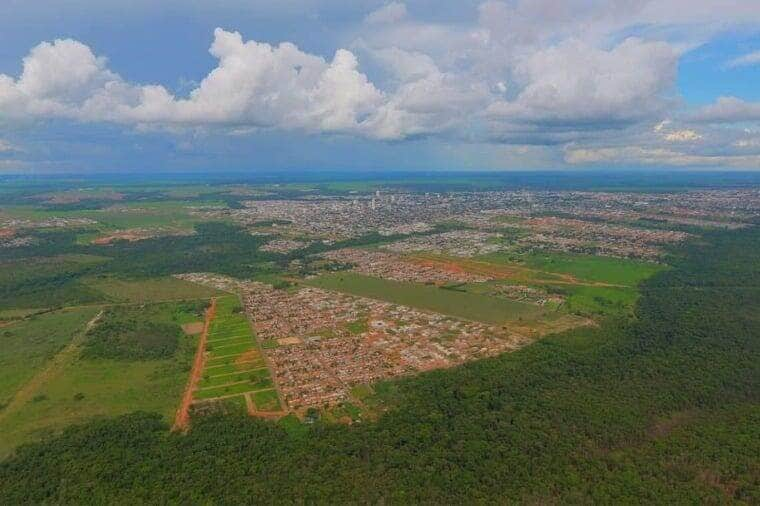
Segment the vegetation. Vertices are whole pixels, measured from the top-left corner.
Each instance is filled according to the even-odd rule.
[[[108,258],[89,255],[78,255],[70,254],[0,262],[0,309],[21,308],[46,308],[93,303],[105,300],[103,295],[79,282],[79,275],[108,260]]]
[[[527,266],[549,272],[568,273],[582,280],[595,281],[628,286],[634,286],[665,268],[663,265],[649,262],[609,257],[562,253],[533,253],[524,258]]]
[[[237,297],[228,296],[217,299],[216,315],[211,324],[206,348],[208,355],[202,378],[193,396],[197,399],[208,399],[273,389],[273,383],[268,369],[257,348],[252,329]]]
[[[5,406],[16,391],[26,382],[45,366],[48,360],[69,343],[73,336],[84,328],[85,323],[97,313],[97,308],[77,308],[79,309],[64,310],[37,315],[0,328],[0,400],[0,406]]]
[[[88,333],[83,352],[83,358],[101,358],[127,360],[161,359],[171,357],[176,352],[182,331],[179,325],[173,322],[169,323],[152,319],[150,311],[140,307],[120,306],[107,309],[100,320]]]
[[[101,277],[86,278],[83,284],[100,292],[114,302],[129,302],[136,303],[175,300],[208,299],[222,292],[194,283],[171,277],[162,277],[142,279],[121,279],[110,276],[99,276]]]
[[[307,282],[313,286],[377,299],[452,316],[494,324],[500,324],[521,318],[527,320],[538,317],[542,312],[541,308],[530,304],[476,294],[441,288],[423,284],[400,282],[345,272],[324,275]]]
[[[39,502],[248,502],[252,496],[259,502],[360,502],[413,503],[417,502],[650,503],[714,503],[736,501],[749,504],[760,502],[760,319],[760,257],[760,231],[711,232],[704,243],[690,243],[672,270],[659,273],[645,283],[633,322],[610,321],[598,329],[580,329],[545,339],[521,351],[451,369],[376,386],[376,395],[386,396],[393,408],[376,421],[348,427],[317,422],[304,432],[266,422],[231,416],[196,419],[188,436],[170,434],[159,416],[141,412],[72,428],[59,437],[20,448],[15,456],[0,465],[0,501],[6,503]]]
[[[28,390],[26,400],[0,412],[0,457],[4,457],[21,443],[54,435],[73,423],[80,423],[98,417],[119,415],[142,409],[158,414],[159,418],[167,421],[172,419],[187,380],[196,345],[196,338],[183,336],[174,354],[166,358],[133,360],[115,359],[86,356],[81,346],[74,346],[66,361],[57,360],[62,353],[57,354],[54,368],[49,366],[53,361],[35,357],[29,353],[8,357],[14,359],[12,365],[17,370],[24,366],[23,387]],[[35,317],[48,323],[39,326],[39,332],[23,334],[36,340],[35,350],[54,345],[58,348],[72,336],[84,331],[85,323],[98,312],[98,308],[82,308],[41,315]],[[197,310],[192,303],[144,306],[142,316],[135,307],[133,317],[141,317],[158,324],[175,325],[196,319],[197,315],[186,309]],[[23,321],[13,326],[30,325],[32,321]],[[65,332],[65,337],[55,337]],[[6,371],[4,362],[1,373]],[[8,371],[15,370],[9,366]]]

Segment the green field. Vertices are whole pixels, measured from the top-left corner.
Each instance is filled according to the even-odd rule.
[[[634,286],[665,268],[662,264],[619,258],[563,253],[535,253],[524,257],[525,262],[529,267],[545,271],[570,274],[581,280],[599,282],[629,286]]]
[[[117,302],[132,302],[136,303],[175,300],[183,300],[206,299],[222,294],[218,290],[172,277],[161,277],[136,280],[128,280],[107,276],[84,278],[83,283],[87,286],[102,293],[111,300]]]
[[[196,400],[211,399],[253,392],[253,395],[270,393],[276,401],[277,396],[269,371],[260,352],[251,327],[237,297],[227,296],[217,299],[216,315],[211,324],[206,348],[207,356],[202,377],[193,395]],[[279,401],[272,410],[279,409]]]
[[[83,331],[85,323],[98,312],[98,308],[81,308],[39,315],[1,330],[13,331],[13,337],[3,337],[3,349],[12,350],[12,355],[3,354],[0,360],[0,383],[5,398],[34,377],[34,391],[27,395],[28,399],[10,411],[0,411],[0,455],[5,455],[20,443],[52,434],[73,423],[82,422],[97,416],[112,416],[140,410],[158,412],[169,421],[176,410],[189,370],[196,344],[196,337],[182,335],[173,354],[163,359],[100,358],[83,355],[81,351],[87,347],[87,339],[68,354],[68,359],[51,370],[47,365],[52,357],[78,333]],[[166,326],[197,320],[198,316],[189,305],[181,303],[169,303],[144,307],[142,317],[149,322]],[[44,375],[35,377],[39,371],[45,371]]]
[[[86,218],[99,222],[92,227],[104,232],[132,228],[168,228],[184,230],[192,230],[193,226],[201,220],[190,214],[190,206],[224,206],[224,202],[216,201],[192,201],[176,200],[174,201],[144,201],[124,202],[114,201],[113,206],[100,209],[66,210],[41,208],[34,206],[7,206],[2,209],[0,216],[8,218],[14,218],[36,220],[42,220],[54,217],[71,218]]]
[[[500,324],[521,319],[529,321],[543,317],[545,312],[542,308],[534,305],[459,291],[445,289],[423,284],[399,282],[361,275],[353,273],[344,272],[324,275],[307,281],[309,285],[325,289],[376,299],[465,319],[491,324]]]
[[[48,360],[69,343],[75,333],[81,331],[86,323],[98,312],[98,308],[80,308],[53,312],[39,315],[0,328],[0,397],[0,405],[4,406],[18,389],[41,369],[45,366]]]
[[[275,390],[266,390],[264,391],[255,392],[252,396],[257,409],[261,411],[276,411],[280,409],[279,400]]]

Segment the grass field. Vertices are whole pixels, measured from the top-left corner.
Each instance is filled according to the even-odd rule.
[[[185,300],[206,299],[223,294],[214,289],[172,277],[163,277],[135,280],[126,280],[110,277],[100,277],[84,278],[83,283],[87,286],[102,293],[111,300],[117,302],[132,302],[136,303],[173,300]]]
[[[170,228],[192,230],[193,226],[202,220],[190,214],[190,207],[203,206],[224,206],[224,202],[216,201],[190,201],[176,200],[174,201],[157,201],[115,202],[112,208],[79,210],[48,210],[33,206],[8,206],[4,207],[0,216],[8,218],[14,218],[36,220],[42,220],[54,217],[71,218],[87,218],[99,222],[93,227],[103,231],[109,231],[133,228]]]
[[[559,253],[535,253],[524,257],[525,262],[529,267],[545,271],[570,274],[582,280],[608,283],[629,286],[635,286],[643,280],[666,268],[662,264],[626,259],[608,257]]]
[[[400,282],[371,277],[347,272],[324,275],[310,280],[306,284],[317,287],[390,302],[461,318],[492,324],[500,324],[521,319],[528,321],[541,318],[545,311],[541,308],[534,305],[465,292],[444,289],[422,284]]]
[[[80,308],[60,311],[43,314],[0,328],[0,387],[0,405],[5,405],[15,392],[38,371],[59,351],[71,340],[75,333],[81,330],[87,322],[98,312],[98,308]]]
[[[5,455],[17,445],[58,431],[68,425],[84,421],[97,416],[113,416],[140,410],[162,413],[168,421],[173,416],[186,381],[198,337],[183,335],[174,356],[158,360],[126,360],[83,357],[77,348],[72,355],[72,359],[42,379],[29,399],[12,411],[0,416],[0,455]],[[40,315],[9,327],[14,331],[13,343],[3,336],[3,349],[18,350],[14,355],[0,358],[0,383],[7,393],[12,385],[17,388],[46,366],[47,361],[78,332],[82,331],[86,322],[98,312],[98,308],[81,308]],[[197,320],[197,314],[187,311],[187,305],[182,303],[169,303],[145,307],[145,318],[160,323],[181,323]]]
[[[279,401],[269,371],[259,350],[250,324],[241,309],[239,299],[233,295],[217,299],[216,315],[210,326],[206,349],[207,353],[202,377],[193,395],[195,400],[203,400],[231,396],[238,396],[244,401],[242,394],[251,392],[255,403],[258,395],[262,403],[269,407],[265,410],[280,410]]]
[[[638,297],[637,285],[642,281],[667,268],[665,265],[635,260],[562,253],[538,253],[518,256],[520,263],[516,262],[515,253],[495,253],[480,257],[477,261],[466,259],[455,260],[464,268],[471,268],[477,272],[493,270],[494,275],[503,272],[506,282],[542,288],[551,291],[558,291],[566,296],[566,302],[563,307],[565,311],[586,316],[604,316],[627,313],[631,311]],[[465,286],[467,290],[475,293],[482,292],[489,284],[472,284]]]
[[[261,411],[276,411],[280,409],[279,400],[276,391],[271,390],[262,391],[256,392],[252,395],[254,403],[257,409]]]

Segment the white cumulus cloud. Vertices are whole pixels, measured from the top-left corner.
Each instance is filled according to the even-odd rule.
[[[749,66],[760,64],[760,50],[759,50],[741,56],[733,59],[728,62],[727,65],[730,68]]]
[[[397,22],[406,17],[407,13],[406,5],[404,3],[396,2],[392,2],[383,6],[368,14],[365,18],[365,22],[369,24],[375,24],[392,23]]]
[[[750,102],[731,96],[724,96],[718,98],[715,103],[704,107],[697,112],[693,117],[697,121],[716,123],[724,123],[751,122],[760,121],[760,102]]]
[[[630,37],[609,50],[597,49],[579,40],[570,40],[558,45],[537,51],[520,58],[515,68],[516,81],[522,89],[514,100],[494,102],[488,110],[491,118],[551,124],[580,124],[592,122],[609,123],[627,123],[650,117],[663,109],[667,104],[668,95],[673,91],[678,53],[664,42],[650,42]]]

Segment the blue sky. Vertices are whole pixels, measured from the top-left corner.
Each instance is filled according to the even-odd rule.
[[[579,168],[716,168],[754,170],[760,168],[760,11],[755,0],[735,0],[729,4],[716,0],[610,0],[411,1],[407,2],[286,0],[280,2],[179,0],[150,1],[10,0],[0,4],[0,171],[10,172],[338,170],[509,170]]]

